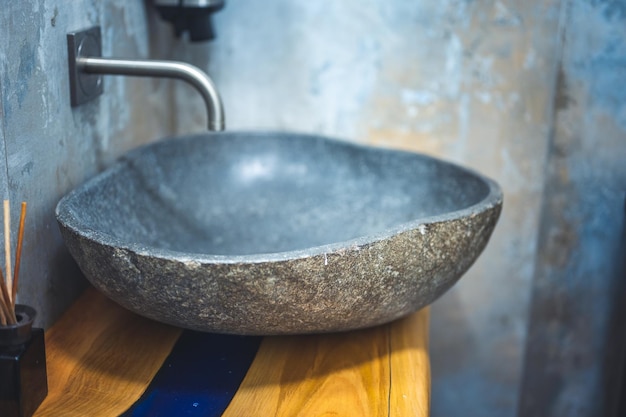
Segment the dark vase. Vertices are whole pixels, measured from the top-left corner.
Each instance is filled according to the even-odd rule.
[[[15,311],[18,323],[14,325],[0,326],[0,417],[31,417],[48,393],[44,336],[43,329],[31,327],[37,312],[32,308],[24,305],[16,305]]]

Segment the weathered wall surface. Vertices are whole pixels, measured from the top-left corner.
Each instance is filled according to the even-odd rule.
[[[74,110],[70,107],[67,62],[66,32],[96,25],[103,26],[104,53],[126,56],[147,56],[149,51],[147,21],[143,3],[119,1],[41,1],[3,2],[0,12],[0,110],[2,149],[0,153],[2,167],[0,176],[2,196],[12,200],[13,224],[17,226],[19,203],[24,200],[29,203],[23,258],[19,301],[33,305],[40,313],[39,325],[46,326],[63,311],[84,285],[74,265],[64,250],[54,216],[54,207],[61,196],[107,165],[114,157],[141,142],[161,135],[168,127],[168,112],[159,113],[159,85],[150,81],[115,78],[105,79],[106,94],[95,101]]]
[[[618,274],[618,264],[626,255],[619,253],[624,224],[624,202],[626,188],[626,3],[614,1],[568,1],[566,7],[554,118],[543,204],[537,264],[533,288],[532,307],[529,322],[527,356],[519,416],[614,416],[618,383],[615,372],[620,370],[618,358],[626,352],[623,337],[626,300],[625,276]]]
[[[432,307],[433,416],[602,415],[605,406],[599,398],[611,377],[598,357],[614,344],[611,319],[621,281],[614,279],[626,181],[626,90],[625,9],[623,1],[577,0],[386,1],[376,0],[315,1],[273,0],[262,2],[227,0],[225,9],[214,16],[218,38],[212,43],[191,44],[172,38],[169,26],[159,21],[143,2],[70,0],[29,1],[3,3],[0,20],[0,193],[11,198],[15,215],[21,199],[30,203],[23,267],[21,301],[34,305],[43,314],[40,324],[49,325],[84,285],[63,247],[52,212],[58,198],[128,149],[168,134],[202,131],[205,127],[205,107],[196,92],[179,82],[112,77],[105,77],[105,96],[74,111],[69,106],[65,33],[96,24],[102,25],[105,56],[181,59],[205,68],[213,76],[224,98],[228,129],[278,129],[318,132],[363,143],[421,151],[470,166],[499,181],[505,193],[505,208],[493,239],[481,258],[457,286]]]
[[[319,132],[360,142],[421,151],[468,165],[498,180],[505,192],[504,211],[492,241],[479,261],[454,290],[434,305],[432,317],[433,415],[457,415],[460,410],[481,410],[481,415],[510,416],[515,414],[525,340],[527,315],[536,246],[554,86],[560,10],[558,0],[525,1],[334,1],[300,2],[280,0],[258,3],[229,0],[224,10],[215,16],[218,39],[207,46],[175,42],[172,55],[209,70],[224,97],[228,128],[239,129],[264,128]],[[181,85],[176,95],[179,108],[196,110],[179,113],[177,128],[181,132],[201,130],[205,122],[201,101]]]

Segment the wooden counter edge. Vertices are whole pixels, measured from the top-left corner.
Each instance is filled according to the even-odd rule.
[[[88,288],[79,298],[45,334],[48,380],[48,395],[34,416],[116,416],[128,409],[143,393],[167,356],[181,333],[180,329],[147,319],[126,310],[92,288]]]
[[[357,415],[428,416],[430,405],[430,370],[428,354],[428,308],[392,323],[354,332],[323,335],[266,337],[249,371],[223,416],[233,415],[244,406],[248,415],[306,415],[316,407],[335,405],[345,410],[357,410]],[[183,330],[144,318],[124,309],[90,287],[46,334],[46,342],[49,394],[35,414],[39,416],[116,416],[125,411],[141,396],[171,350]],[[280,365],[289,365],[288,380],[280,380],[286,375]],[[258,403],[260,393],[265,403]],[[304,361],[307,354],[312,363]],[[292,409],[304,405],[306,409]],[[271,414],[262,414],[271,409]]]

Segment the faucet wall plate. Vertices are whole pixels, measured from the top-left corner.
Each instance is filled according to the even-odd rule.
[[[100,27],[96,26],[88,29],[69,33],[67,34],[70,87],[70,95],[72,108],[92,100],[103,93],[103,88],[102,75],[98,74],[92,74],[82,71],[78,64],[78,57],[102,57],[102,44]]]

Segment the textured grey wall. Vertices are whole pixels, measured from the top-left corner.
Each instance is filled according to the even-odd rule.
[[[557,0],[528,2],[477,1],[330,1],[302,2],[278,0],[257,3],[229,0],[225,10],[215,16],[218,39],[208,46],[175,42],[172,55],[209,69],[224,96],[228,128],[276,128],[321,132],[355,141],[421,151],[471,166],[498,180],[505,190],[504,210],[492,241],[479,261],[454,289],[433,307],[431,352],[433,364],[433,415],[455,415],[466,409],[480,410],[482,416],[508,416],[515,414],[521,375],[531,284],[534,264],[555,82],[560,6]],[[179,113],[178,132],[200,129],[204,122],[200,101],[191,95],[196,111]],[[176,96],[179,107],[189,109],[190,93],[181,85]]]
[[[626,352],[623,336],[626,301],[626,277],[618,274],[618,263],[626,258],[626,253],[619,251],[624,225],[624,200],[626,193],[626,1],[564,1],[562,33],[563,46],[559,53],[557,93],[554,102],[554,115],[542,208],[542,215],[530,319],[524,381],[519,415],[546,416],[611,416],[619,393],[615,370],[621,370],[616,359]]]
[[[141,142],[164,135],[170,123],[169,113],[159,104],[167,93],[160,94],[159,90],[168,88],[152,81],[109,78],[105,81],[106,94],[97,100],[73,111],[69,104],[66,33],[96,24],[103,26],[104,53],[128,56],[147,56],[149,51],[149,35],[143,3],[120,1],[3,1],[0,13],[0,104],[1,114],[0,137],[2,141],[0,179],[3,198],[11,198],[14,226],[19,218],[19,202],[25,199],[29,204],[21,276],[19,301],[33,305],[40,313],[38,324],[46,326],[63,311],[84,285],[63,247],[54,216],[54,206],[62,195],[104,167],[119,154]]]
[[[613,342],[611,293],[620,293],[615,273],[626,178],[626,48],[624,1],[576,0],[499,1],[425,0],[264,1],[226,0],[226,8],[215,16],[218,39],[212,43],[192,44],[171,38],[169,26],[157,20],[142,2],[44,0],[3,3],[0,18],[0,191],[14,201],[27,200],[30,204],[21,301],[35,305],[43,314],[42,324],[50,324],[83,285],[61,245],[52,210],[59,197],[133,146],[169,134],[204,130],[206,116],[199,96],[186,85],[162,81],[106,77],[104,97],[77,110],[69,107],[65,38],[66,32],[95,24],[103,26],[104,55],[182,59],[209,70],[224,97],[228,128],[313,131],[364,143],[418,150],[471,166],[496,179],[505,191],[505,208],[495,235],[481,259],[453,290],[436,303],[432,309],[433,415],[511,416],[516,415],[601,415],[612,399],[599,399],[611,377],[599,358]]]
[[[592,359],[605,352],[607,342],[588,342],[609,335],[611,273],[621,222],[626,152],[624,114],[624,41],[623,2],[574,0],[508,1],[335,1],[301,2],[279,0],[257,3],[229,0],[226,9],[215,17],[218,39],[208,46],[173,42],[170,55],[209,69],[224,96],[229,128],[278,128],[321,132],[355,141],[422,151],[474,167],[498,180],[506,192],[504,212],[490,246],[465,278],[433,307],[431,354],[433,365],[433,415],[461,415],[470,410],[480,416],[543,415],[598,415],[602,401],[596,394],[603,389],[602,361]],[[174,92],[179,107],[193,110],[180,115],[176,128],[181,133],[200,129],[204,121],[200,103],[183,85]],[[528,362],[521,393],[525,357]]]

